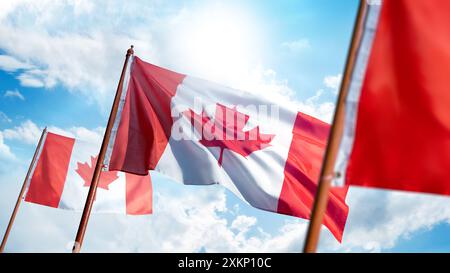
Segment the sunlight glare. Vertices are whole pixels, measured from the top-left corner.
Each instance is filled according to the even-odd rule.
[[[237,76],[247,74],[250,67],[254,67],[255,63],[259,61],[260,44],[259,31],[254,25],[254,19],[250,18],[250,15],[242,10],[228,7],[218,6],[204,8],[199,11],[194,13],[191,18],[183,27],[182,32],[184,44],[180,44],[186,56],[186,61],[193,65],[194,73],[201,77],[208,77],[209,79],[221,82],[233,82]]]

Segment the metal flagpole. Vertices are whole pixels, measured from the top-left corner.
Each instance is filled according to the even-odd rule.
[[[12,214],[9,221],[7,228],[3,237],[2,242],[0,248],[0,253],[3,253],[10,233],[18,211],[21,203],[27,188],[27,182],[31,174],[33,167],[35,164],[38,157],[39,151],[41,147],[44,137],[45,136],[47,132],[47,128],[45,127],[41,135],[33,157],[29,167],[25,178],[20,192],[18,197]]]
[[[123,83],[127,67],[128,61],[130,56],[134,54],[133,45],[127,50],[127,51],[125,60],[116,93],[106,129],[97,161],[91,182],[88,194],[79,226],[73,248],[72,253],[79,253],[82,245],[88,222],[90,214],[94,201],[97,188],[103,165],[103,163],[112,130],[113,125],[116,117],[121,96],[122,92]]]
[[[303,252],[306,253],[312,253],[316,252],[319,239],[321,226],[328,202],[328,197],[332,179],[334,178],[334,166],[337,155],[339,144],[342,136],[344,119],[345,107],[344,103],[347,96],[352,74],[355,64],[357,51],[360,45],[367,8],[366,0],[361,0],[360,3],[358,13],[354,27],[351,43],[346,63],[343,79],[341,84],[334,117],[329,136],[329,139],[325,153],[322,167],[309,224]]]

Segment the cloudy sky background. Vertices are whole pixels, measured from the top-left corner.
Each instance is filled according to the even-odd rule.
[[[102,136],[127,48],[134,43],[138,57],[158,65],[240,89],[255,90],[294,101],[302,111],[327,121],[331,120],[357,7],[357,0],[333,1],[158,1],[15,1],[0,1],[0,232],[4,231],[43,126],[82,139],[99,140]],[[85,252],[173,252],[264,251],[297,252],[302,250],[307,221],[262,211],[250,207],[219,186],[200,187],[179,185],[157,174],[153,174],[154,192],[154,214],[150,216],[126,216],[111,214],[93,214],[90,220],[83,248]],[[338,244],[325,228],[322,233],[320,251],[335,252],[450,251],[450,198],[437,196],[357,188],[351,188],[347,198],[350,212],[342,244]],[[5,250],[13,252],[70,252],[81,214],[31,204],[23,203]]]

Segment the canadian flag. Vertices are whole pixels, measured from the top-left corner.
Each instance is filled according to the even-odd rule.
[[[299,113],[295,106],[288,103],[279,103],[263,95],[233,89],[167,70],[145,62],[137,57],[131,57],[128,63],[117,116],[115,120],[104,163],[112,170],[118,170],[138,174],[145,174],[150,170],[156,170],[181,183],[193,185],[220,184],[253,206],[265,210],[309,219],[330,125],[305,114]],[[324,223],[339,241],[341,241],[349,207],[345,204],[347,188],[336,188],[331,191],[329,204]]]
[[[37,159],[31,167],[31,174],[27,182],[25,201],[52,207],[78,211],[83,210],[96,162],[99,147],[99,143],[88,142],[64,136],[49,132],[45,132],[43,136],[43,144],[38,148]],[[102,171],[94,202],[93,211],[100,212],[114,212],[135,215],[152,214],[152,188],[150,175],[142,176],[115,171]]]
[[[380,1],[375,5],[368,5],[360,46],[356,56],[356,61],[344,107],[343,135],[340,143],[335,169],[340,175],[339,183],[371,187],[450,195],[450,184],[448,176],[450,169],[450,7],[450,1],[429,0],[425,1],[397,0],[393,1]]]

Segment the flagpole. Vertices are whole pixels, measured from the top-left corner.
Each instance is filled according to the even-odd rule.
[[[98,184],[100,177],[104,159],[108,145],[112,129],[117,113],[120,100],[122,93],[122,88],[128,61],[130,57],[134,54],[133,45],[127,50],[127,51],[123,67],[117,89],[113,104],[108,121],[105,133],[103,139],[97,162],[94,171],[86,201],[74,244],[72,251],[74,253],[79,253],[82,245],[88,222],[91,211],[93,205]]]
[[[328,197],[331,185],[331,182],[334,177],[334,166],[340,142],[342,136],[345,110],[345,101],[347,96],[352,74],[354,68],[357,53],[361,40],[363,31],[363,27],[366,16],[367,8],[366,0],[360,0],[358,12],[353,31],[351,43],[346,63],[343,79],[341,84],[334,115],[333,121],[329,135],[329,139],[325,153],[322,167],[310,220],[303,251],[305,253],[312,253],[316,252],[320,235],[320,231],[328,202]]]
[[[18,211],[25,194],[27,186],[27,182],[31,174],[32,168],[35,165],[38,155],[40,149],[45,135],[47,131],[47,127],[46,126],[43,130],[39,140],[31,162],[30,164],[25,178],[20,192],[18,197],[13,211],[11,216],[6,230],[1,243],[0,249],[0,253],[3,253],[10,233]]]

